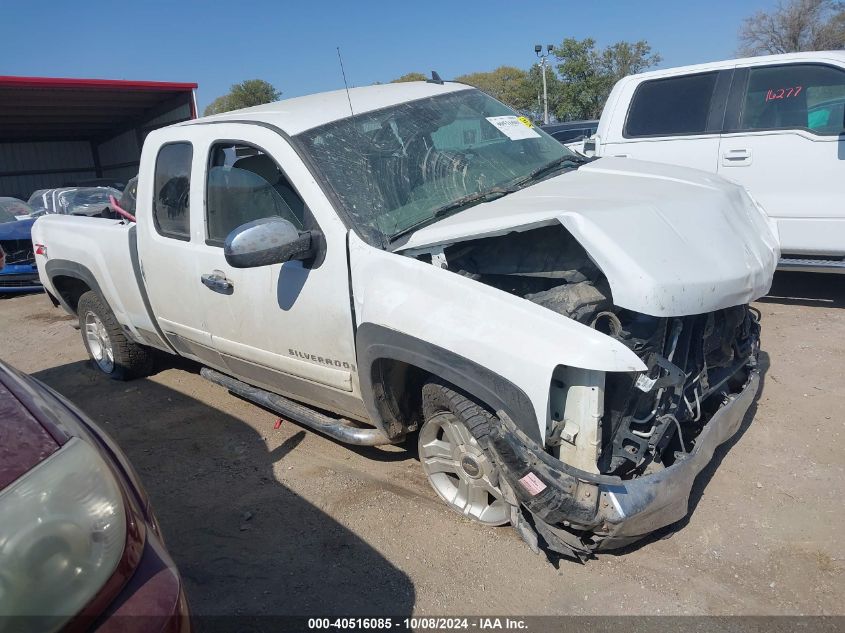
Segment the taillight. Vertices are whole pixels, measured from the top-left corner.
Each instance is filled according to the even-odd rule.
[[[45,245],[41,244],[34,244],[35,250],[35,255],[42,255],[46,257],[47,255],[47,248]]]

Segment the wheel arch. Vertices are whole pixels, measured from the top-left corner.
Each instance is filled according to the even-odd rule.
[[[526,435],[542,443],[533,405],[523,390],[494,372],[466,358],[428,342],[376,324],[364,323],[356,331],[356,344],[360,385],[362,397],[372,420],[392,438],[401,436],[421,421],[421,387],[428,375],[437,376],[465,392],[492,411],[503,410]]]
[[[81,264],[68,260],[56,259],[47,261],[45,268],[46,273],[58,296],[56,298],[67,311],[73,314],[77,314],[78,302],[81,295],[90,290],[95,292],[102,298],[103,294],[94,276],[88,268]]]

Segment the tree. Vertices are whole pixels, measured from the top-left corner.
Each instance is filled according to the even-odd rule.
[[[528,82],[531,88],[531,92],[532,100],[531,107],[527,110],[527,114],[536,121],[542,121],[544,113],[543,102],[543,86],[542,69],[539,64],[534,64],[528,71]],[[553,67],[547,65],[546,72],[546,81],[548,100],[549,113],[552,114],[556,112],[560,103],[563,92],[563,88],[559,79]]]
[[[536,110],[536,95],[528,72],[518,68],[509,66],[502,66],[492,71],[471,73],[457,77],[455,81],[462,82],[475,87],[487,93],[518,111],[527,112]]]
[[[760,11],[745,19],[739,33],[739,54],[752,56],[758,55],[820,50],[841,49],[845,47],[845,3],[837,0],[789,0],[781,3],[771,12]]]
[[[616,82],[627,75],[640,72],[659,63],[662,58],[658,53],[653,53],[650,45],[645,40],[633,43],[621,41],[600,50],[596,49],[596,42],[591,38],[580,40],[568,38],[552,51],[557,61],[556,95],[550,98],[550,110],[553,102],[553,110],[557,118],[562,120],[598,118],[610,92]]]
[[[427,81],[427,76],[422,73],[416,72],[410,72],[403,75],[398,78],[391,80],[390,84],[391,83],[396,83],[418,81]]]
[[[259,79],[250,79],[231,86],[230,92],[215,99],[204,110],[205,116],[263,104],[279,100],[282,93],[274,88],[270,83]]]

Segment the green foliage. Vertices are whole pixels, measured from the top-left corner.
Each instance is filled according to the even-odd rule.
[[[279,100],[282,93],[274,88],[270,83],[259,79],[251,79],[233,85],[228,93],[219,97],[213,101],[205,108],[204,115],[210,115],[268,103]]]
[[[531,108],[528,111],[533,118],[538,121],[543,121],[543,104],[542,100],[543,88],[542,70],[539,64],[535,64],[528,70],[528,80],[531,88],[532,100]],[[554,69],[551,65],[547,65],[546,70],[546,81],[550,115],[553,115],[557,110],[561,102],[564,88]]]
[[[582,40],[568,38],[552,51],[555,61],[546,66],[546,79],[550,113],[560,120],[568,120],[598,118],[613,85],[624,76],[642,71],[660,62],[661,58],[647,42],[618,42],[604,48],[597,48],[595,40],[589,38]],[[456,80],[479,88],[521,113],[538,120],[542,120],[542,72],[539,64],[534,64],[528,71],[505,65],[489,72],[477,72],[459,76]]]
[[[398,78],[392,80],[390,83],[412,82],[415,81],[427,81],[427,76],[422,73],[416,72],[410,72],[403,75]]]
[[[536,93],[530,81],[529,73],[519,68],[508,66],[502,66],[492,71],[471,73],[457,77],[455,81],[462,82],[473,86],[487,93],[518,111],[525,112],[533,110],[536,106]]]
[[[603,49],[597,49],[595,40],[588,38],[581,40],[566,38],[560,46],[553,49],[553,54],[558,61],[557,65],[556,90],[553,110],[557,118],[562,120],[598,118],[613,86],[618,80],[628,75],[640,72],[660,62],[660,55],[652,52],[650,45],[646,41],[630,42],[618,42]],[[552,100],[550,96],[550,110]]]

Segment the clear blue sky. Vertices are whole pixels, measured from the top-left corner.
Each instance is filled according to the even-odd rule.
[[[647,39],[664,58],[663,67],[734,57],[737,30],[743,18],[759,9],[771,9],[775,0],[641,1],[514,2],[453,0],[393,0],[389,2],[300,0],[296,2],[160,0],[86,1],[0,0],[3,34],[0,40],[0,75],[20,75],[198,82],[200,109],[242,79],[261,78],[273,83],[287,97],[343,87],[335,47],[340,45],[350,85],[363,85],[389,80],[407,72],[436,70],[445,78],[507,64],[527,68],[534,61],[533,44],[558,43],[566,37],[593,37],[602,45],[621,40]]]

